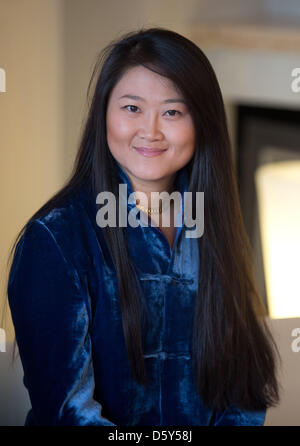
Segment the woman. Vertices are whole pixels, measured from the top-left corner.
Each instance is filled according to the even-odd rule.
[[[19,235],[8,284],[8,296],[19,350],[24,370],[24,383],[29,392],[32,406],[24,424],[33,425],[263,425],[267,408],[278,403],[278,384],[276,376],[276,346],[264,319],[264,308],[256,291],[252,275],[250,251],[242,220],[222,97],[215,74],[207,58],[195,44],[177,33],[161,28],[152,28],[130,33],[106,47],[100,59],[101,65],[73,173],[64,187],[31,217]],[[187,236],[187,227],[182,222],[186,192],[192,192],[194,206],[196,192],[204,192],[205,229],[201,237]],[[151,192],[168,192],[176,191],[183,200],[179,208],[164,199],[162,208],[153,204]],[[116,197],[117,206],[110,205],[108,213],[116,209],[116,223],[104,224],[102,212],[107,202],[104,198]],[[138,212],[148,224],[119,224],[125,197],[127,217]],[[172,216],[170,225],[162,225],[161,216],[168,213]],[[123,198],[119,194],[119,185],[128,187]]]

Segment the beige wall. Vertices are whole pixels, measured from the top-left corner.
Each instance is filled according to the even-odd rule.
[[[0,186],[1,218],[0,244],[1,292],[1,304],[3,303],[6,280],[6,264],[8,251],[15,237],[25,222],[56,189],[62,182],[64,175],[63,157],[64,107],[63,77],[64,71],[63,46],[63,3],[59,0],[0,0],[0,66],[6,70],[6,93],[0,93]],[[7,339],[13,335],[9,318],[7,322]]]

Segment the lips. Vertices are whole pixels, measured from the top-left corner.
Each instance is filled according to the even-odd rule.
[[[143,147],[134,147],[135,149],[140,150],[151,152],[159,152],[167,150],[165,149],[153,148]]]
[[[138,152],[144,156],[150,157],[153,156],[157,156],[161,154],[167,150],[167,149],[150,148],[146,147],[134,147],[134,149],[138,151]]]

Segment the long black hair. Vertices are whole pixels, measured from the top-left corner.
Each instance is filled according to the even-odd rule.
[[[175,32],[164,28],[153,27],[130,32],[113,41],[103,49],[95,66],[88,88],[88,96],[93,84],[93,91],[73,170],[69,178],[60,190],[39,209],[22,228],[10,252],[9,261],[17,243],[29,222],[44,215],[64,201],[66,197],[86,182],[91,186],[91,193],[110,190],[118,198],[118,186],[115,161],[108,147],[106,135],[106,111],[110,92],[128,68],[142,66],[170,79],[183,95],[193,119],[196,134],[194,155],[188,164],[189,189],[194,197],[197,191],[204,192],[205,233],[197,240],[199,253],[199,289],[195,308],[193,341],[194,377],[197,390],[204,403],[216,410],[224,409],[231,402],[247,409],[264,409],[279,403],[279,383],[277,377],[277,361],[281,358],[265,318],[267,312],[255,286],[252,265],[252,253],[241,213],[236,177],[222,96],[216,76],[208,59],[195,43]],[[124,228],[108,226],[102,229],[117,275],[125,341],[133,377],[144,386],[147,380],[143,354],[140,304],[134,267],[128,253]]]

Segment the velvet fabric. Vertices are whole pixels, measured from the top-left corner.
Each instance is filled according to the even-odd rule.
[[[184,209],[184,194],[188,185],[187,173],[184,167],[177,173],[176,184],[182,195],[182,216],[172,250],[166,237],[158,227],[150,226],[126,227],[129,252],[134,263],[145,299],[141,303],[147,315],[144,321],[144,355],[149,387],[143,387],[134,380],[130,369],[123,332],[116,274],[102,232],[96,221],[97,204],[86,185],[45,216],[32,222],[17,245],[8,284],[8,298],[24,373],[24,384],[28,390],[32,407],[25,420],[25,425],[97,425],[101,426],[178,425],[186,426],[201,425],[264,425],[265,411],[248,411],[232,406],[221,412],[215,412],[204,405],[194,386],[191,360],[193,316],[198,284],[198,262],[197,239],[185,237],[186,228],[183,223]],[[127,184],[127,198],[133,191],[129,178],[123,169],[117,164],[120,183]],[[136,204],[128,203],[127,208],[128,213]]]

